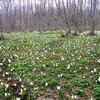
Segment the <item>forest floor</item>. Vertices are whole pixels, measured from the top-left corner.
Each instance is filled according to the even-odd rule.
[[[94,36],[89,36],[85,35],[77,36],[76,37],[72,36],[61,38],[60,39],[59,34],[50,34],[28,33],[12,33],[10,34],[5,34],[6,39],[1,41],[0,42],[0,100],[92,100],[97,99],[95,100],[100,100],[100,46],[100,35],[98,32],[98,35]]]

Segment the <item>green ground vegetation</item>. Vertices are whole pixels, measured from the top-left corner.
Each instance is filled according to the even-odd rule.
[[[99,34],[95,36],[88,36],[84,35],[73,37],[75,36],[71,36],[62,38],[57,34],[53,34],[49,33],[48,34],[30,33],[13,33],[11,34],[5,34],[6,39],[1,41],[0,42],[0,76],[1,74],[0,81],[0,98],[3,100],[20,100],[19,97],[22,100],[37,100],[41,99],[46,100],[92,100],[93,98],[97,100],[100,100],[100,46],[100,34]],[[21,86],[19,91],[17,95],[19,96],[14,95],[15,90],[13,90],[19,85]],[[9,87],[9,82],[13,83],[14,81],[15,85],[16,83],[15,88]],[[23,98],[26,96],[26,99]]]

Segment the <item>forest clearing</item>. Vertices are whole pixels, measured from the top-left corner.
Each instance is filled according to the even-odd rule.
[[[96,36],[91,37],[91,36],[84,35],[75,37],[73,36],[61,38],[59,38],[59,34],[51,34],[29,33],[17,33],[13,33],[11,34],[5,34],[6,40],[0,41],[0,85],[0,97],[3,100],[7,99],[8,100],[18,100],[14,98],[21,98],[21,100],[60,100],[58,99],[62,100],[67,98],[67,100],[93,100],[90,98],[94,98],[98,100],[100,99],[99,93],[100,95],[100,76],[99,78],[100,72],[100,33]]]
[[[100,0],[0,0],[0,100],[100,100]]]

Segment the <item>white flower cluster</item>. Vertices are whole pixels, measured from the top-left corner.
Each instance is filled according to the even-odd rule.
[[[0,63],[1,67],[3,64],[4,63]]]
[[[58,75],[58,77],[62,77],[64,75],[62,74],[60,75]]]
[[[77,99],[77,96],[76,95],[72,95],[71,98],[73,99]]]

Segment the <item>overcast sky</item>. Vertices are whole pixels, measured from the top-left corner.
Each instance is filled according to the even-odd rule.
[[[33,2],[33,5],[36,2],[36,4],[39,4],[40,3],[40,1],[45,1],[45,0],[11,0],[12,1],[12,5],[14,3],[18,5],[20,5],[20,1],[22,5],[27,5],[27,2],[28,2],[28,4],[31,4],[30,1]],[[83,0],[85,3],[83,4],[83,7],[85,6],[86,7],[86,3],[88,7],[90,3],[88,3],[88,0]],[[9,1],[9,0],[0,0],[0,1]],[[52,2],[52,0],[46,0],[46,1]],[[2,4],[0,4],[0,8],[3,8],[1,7],[2,6]],[[100,5],[100,2],[99,3],[98,5]],[[78,0],[76,0],[76,3]],[[54,2],[55,0],[53,0]],[[64,0],[66,2],[66,0]],[[62,1],[62,0],[59,0]],[[55,5],[55,2],[54,5]],[[71,1],[72,1],[72,0]],[[100,0],[99,0],[100,1]],[[86,2],[87,2],[87,3]],[[65,3],[66,4],[66,3]],[[76,4],[77,4],[77,3]],[[14,6],[14,5],[13,6]]]

